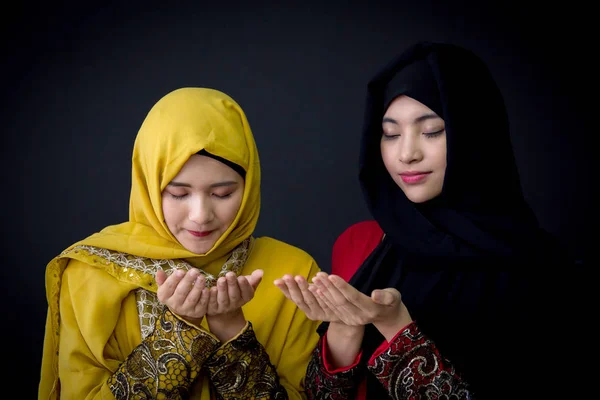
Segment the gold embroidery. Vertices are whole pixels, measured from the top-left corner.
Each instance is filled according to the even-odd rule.
[[[208,333],[188,325],[175,317],[168,309],[164,307],[150,340],[145,341],[134,350],[111,377],[108,382],[111,391],[118,400],[143,399],[183,399],[188,398],[190,386],[198,375],[205,360],[218,347],[219,342]]]
[[[168,275],[178,269],[188,270],[194,267],[182,259],[151,259],[91,246],[82,245],[63,252],[61,257],[72,253],[76,254],[75,258],[87,261],[91,258],[93,263],[105,265],[107,272],[119,279],[124,281],[137,283],[141,286],[136,291],[136,300],[139,317],[142,340],[150,336],[155,328],[157,318],[162,308],[162,304],[158,301],[155,292],[154,278],[157,270],[161,269]],[[241,271],[252,249],[254,242],[253,237],[249,237],[234,249],[216,277],[199,269],[206,278],[207,287],[212,287],[218,278],[231,271],[237,274]]]
[[[210,358],[206,360],[205,367],[208,371],[211,382],[217,393],[217,399],[289,399],[286,390],[280,385],[277,371],[270,361],[268,354],[256,337],[250,322],[248,322],[246,329],[236,338],[220,347]]]
[[[318,344],[313,351],[307,368],[306,377],[306,389],[308,399],[327,399],[334,400],[351,398],[357,387],[364,375],[364,367],[360,364],[341,372],[333,373],[329,373],[324,363],[325,356],[321,351],[325,340],[321,337]]]

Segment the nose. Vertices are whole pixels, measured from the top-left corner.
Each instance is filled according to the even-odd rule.
[[[398,153],[399,161],[405,164],[408,164],[420,161],[423,157],[423,154],[419,144],[419,138],[412,135],[404,135],[398,142]]]
[[[189,217],[190,221],[194,222],[199,225],[204,225],[212,221],[215,216],[211,201],[206,198],[200,197],[191,202],[189,212]]]

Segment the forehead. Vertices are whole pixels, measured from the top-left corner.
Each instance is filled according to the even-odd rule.
[[[437,116],[434,111],[422,103],[413,98],[409,97],[405,95],[401,95],[394,99],[390,104],[384,115],[384,118],[390,118],[400,122],[407,122],[412,123],[416,119],[425,115],[430,115]]]
[[[206,182],[223,179],[233,180],[237,181],[242,179],[237,172],[227,165],[213,158],[204,155],[194,154],[187,161],[183,166],[177,175],[174,180],[185,180],[204,181]]]

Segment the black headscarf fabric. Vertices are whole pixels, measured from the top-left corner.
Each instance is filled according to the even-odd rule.
[[[226,165],[231,168],[236,172],[243,178],[245,179],[246,173],[246,171],[241,166],[226,159],[208,152],[204,149],[200,150],[202,151],[197,152],[198,155],[201,155],[209,157],[214,159]]]
[[[400,55],[369,82],[360,158],[360,182],[370,211],[385,233],[385,238],[354,275],[350,283],[368,296],[375,289],[394,287],[398,289],[412,317],[472,386],[478,399],[526,399],[528,390],[535,392],[542,383],[530,381],[549,365],[538,364],[545,351],[552,352],[541,344],[553,329],[548,303],[568,294],[569,284],[561,275],[565,265],[571,265],[567,255],[553,238],[542,230],[523,196],[511,144],[507,114],[502,96],[485,64],[472,52],[454,45],[439,43],[418,43]],[[445,120],[447,146],[447,167],[441,196],[418,205],[409,201],[385,169],[380,152],[383,114],[394,97],[405,94],[421,101]],[[373,352],[385,339],[369,324],[363,344],[363,362],[367,361]],[[378,382],[368,373],[368,399],[387,398]],[[563,267],[558,274],[552,271],[557,263]],[[515,389],[524,384],[526,389]]]

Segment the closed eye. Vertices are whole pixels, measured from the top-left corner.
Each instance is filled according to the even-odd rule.
[[[188,194],[177,195],[170,193],[169,194],[173,199],[180,200],[186,197]]]
[[[431,132],[424,132],[423,134],[427,137],[435,137],[440,135],[445,132],[445,128],[442,129],[437,131]]]
[[[216,193],[213,193],[213,197],[214,196],[220,199],[225,199],[229,197],[234,193],[232,192],[229,193],[221,195]]]
[[[388,134],[384,132],[382,134],[383,139],[392,139],[401,135],[397,134]]]

